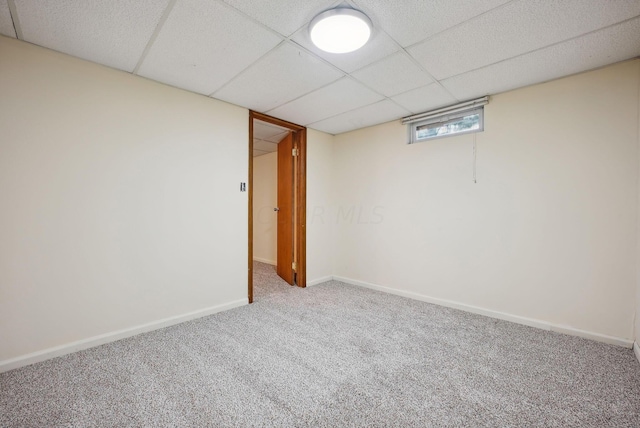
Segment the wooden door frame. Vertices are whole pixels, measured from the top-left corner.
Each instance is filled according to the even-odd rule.
[[[306,127],[250,110],[249,115],[249,154],[248,185],[249,189],[248,196],[248,302],[253,303],[253,125],[254,119],[273,124],[289,129],[293,132],[294,145],[299,149],[298,156],[294,157],[296,164],[296,187],[294,191],[296,195],[296,204],[294,208],[296,215],[295,229],[296,243],[295,259],[297,264],[296,275],[296,285],[302,288],[306,287],[306,177],[307,155],[307,136]]]

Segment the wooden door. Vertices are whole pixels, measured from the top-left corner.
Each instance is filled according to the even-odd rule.
[[[277,227],[277,274],[291,285],[294,285],[294,271],[293,267],[294,257],[294,171],[293,143],[292,132],[278,144],[278,155],[277,170],[278,176],[277,183],[278,216]]]

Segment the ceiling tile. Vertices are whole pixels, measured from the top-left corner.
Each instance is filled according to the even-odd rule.
[[[253,130],[253,137],[256,139],[266,140],[267,141],[278,142],[288,134],[289,130],[286,128],[273,124],[254,119]]]
[[[285,36],[289,36],[302,27],[307,25],[316,15],[332,6],[337,0],[315,0],[312,2],[303,2],[296,0],[262,1],[248,0],[223,0],[245,14]]]
[[[254,149],[253,152],[253,157],[261,156],[267,154],[271,152],[269,152],[257,150]]]
[[[8,0],[0,0],[0,34],[6,36],[15,38],[16,36],[14,27],[7,1]]]
[[[337,134],[398,119],[410,114],[409,112],[389,100],[384,100],[377,103],[344,113],[309,125],[309,127],[318,130],[332,134]]]
[[[355,0],[358,6],[377,24],[382,26],[388,34],[404,47],[409,46],[424,39],[471,18],[510,1],[511,0],[432,0],[428,1],[420,0],[407,0],[400,2],[396,0]]]
[[[412,113],[418,113],[456,103],[458,101],[445,89],[437,83],[432,84],[416,89],[409,91],[393,97],[392,100]]]
[[[411,60],[405,52],[398,52],[364,68],[351,74],[354,77],[373,89],[387,96],[392,96],[419,87],[423,86],[433,81],[431,77]]]
[[[345,77],[333,83],[297,99],[268,112],[270,115],[296,123],[304,125],[360,107],[371,104],[382,99],[382,96],[372,91],[350,77]]]
[[[610,64],[640,55],[640,17],[615,26],[611,27],[559,44],[457,76],[442,81],[443,85],[459,99],[465,99],[502,92],[520,87],[542,82]]]
[[[291,39],[295,42],[344,71],[349,73],[370,64],[391,54],[397,52],[400,48],[385,32],[374,30],[372,36],[365,46],[358,50],[347,54],[334,54],[323,51],[316,47],[312,42],[309,35],[308,29],[305,27],[297,32]]]
[[[23,35],[25,41],[122,70],[133,71],[138,61],[153,33],[168,3],[168,0],[59,0],[55,1],[15,0],[18,17]]]
[[[266,122],[254,118],[254,133],[258,138],[265,139],[269,138],[279,134],[279,133],[286,132],[286,128],[282,127],[278,125]]]
[[[279,143],[283,139],[292,131],[286,131],[284,132],[283,132],[267,138],[265,140],[269,142]]]
[[[147,49],[138,74],[192,91],[206,94],[262,112],[266,111],[334,134],[443,106],[482,95],[496,93],[588,70],[640,55],[639,0],[318,0],[310,2],[295,0],[252,1],[245,0],[11,0],[0,0],[0,33],[15,36],[7,4],[14,1],[25,41],[132,72]],[[307,23],[319,12],[337,4],[350,5],[363,10],[374,21],[373,39],[360,51],[340,56],[321,52],[309,42]],[[265,140],[281,138],[284,131],[278,130]],[[433,77],[440,79],[445,88],[431,82]],[[414,59],[399,47],[405,46]],[[384,95],[392,99],[377,101]]]
[[[277,151],[278,143],[270,142],[262,140],[256,139],[254,139],[254,147],[253,145],[254,150],[259,150],[265,152],[270,152]]]
[[[244,16],[232,8],[219,2],[204,0],[183,0],[176,3],[138,71],[139,75],[199,93],[209,95],[219,88],[283,40],[280,37]]]
[[[640,11],[640,0],[603,1],[599,0],[519,0],[474,19],[408,49],[409,53],[416,59],[439,80],[462,73],[584,34],[638,15]]]
[[[261,59],[240,75],[214,94],[213,97],[261,112],[265,112],[323,86],[342,77],[342,73],[313,56],[290,43],[283,43]]]

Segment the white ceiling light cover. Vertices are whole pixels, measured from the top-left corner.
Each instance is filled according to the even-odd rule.
[[[363,13],[354,9],[342,7],[328,10],[317,15],[310,23],[310,36],[313,43],[320,49],[327,52],[340,54],[354,51],[360,48],[366,44],[370,37],[372,29],[372,24],[369,18]]]

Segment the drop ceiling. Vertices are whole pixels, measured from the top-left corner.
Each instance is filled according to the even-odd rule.
[[[348,1],[254,0],[0,0],[0,33],[104,65],[235,104],[328,133],[337,134],[484,95],[493,94],[620,62],[640,55],[640,0],[352,0]],[[371,41],[361,50],[348,54],[330,54],[317,50],[310,42],[307,25],[316,14],[330,7],[345,3],[366,13],[375,24]]]
[[[260,156],[277,151],[278,143],[284,139],[290,132],[289,129],[273,124],[254,119],[253,126],[253,157]]]

